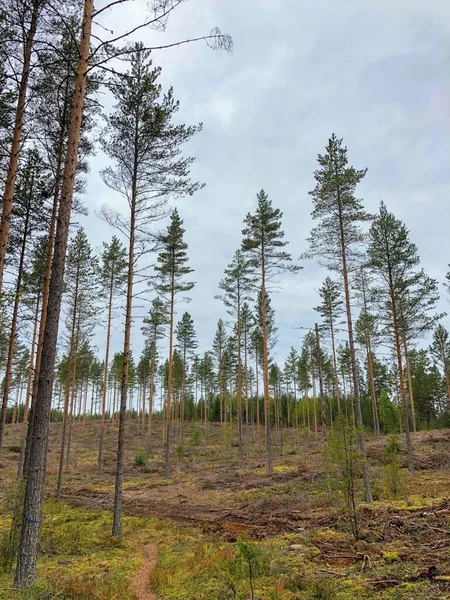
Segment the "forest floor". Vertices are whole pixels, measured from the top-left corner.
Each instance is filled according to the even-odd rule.
[[[11,575],[0,573],[0,599],[101,599],[216,600],[239,599],[270,600],[415,600],[450,599],[450,429],[414,434],[416,473],[412,479],[406,472],[406,457],[401,455],[401,491],[397,499],[389,495],[381,455],[388,438],[368,439],[368,450],[375,502],[364,504],[362,490],[358,490],[360,539],[354,540],[342,499],[331,491],[324,473],[323,443],[304,432],[296,445],[293,431],[284,432],[284,452],[275,444],[274,476],[267,476],[263,448],[250,435],[248,456],[238,460],[236,446],[229,443],[229,435],[213,424],[205,432],[200,425],[188,424],[183,447],[174,432],[174,454],[170,479],[164,479],[161,427],[156,423],[151,443],[151,453],[146,465],[135,467],[136,457],[146,446],[145,437],[138,437],[136,423],[129,423],[123,496],[124,536],[120,541],[110,537],[117,427],[109,424],[105,438],[105,464],[102,476],[97,476],[98,425],[77,423],[73,431],[69,467],[64,477],[61,503],[53,502],[58,467],[61,424],[52,424],[49,442],[47,492],[39,566],[40,583],[26,597],[12,590]],[[14,482],[18,458],[19,433],[9,429],[0,458],[0,535],[9,532],[17,489]]]

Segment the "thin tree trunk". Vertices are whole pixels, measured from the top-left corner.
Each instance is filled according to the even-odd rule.
[[[394,332],[397,361],[397,365],[399,373],[400,397],[403,409],[404,428],[408,460],[408,468],[410,473],[414,475],[414,459],[410,431],[409,422],[408,405],[406,400],[406,396],[404,380],[402,355],[401,354],[400,329],[398,319],[394,284],[391,269],[388,265],[389,285]]]
[[[28,422],[29,414],[30,398],[32,391],[33,377],[36,377],[34,368],[35,364],[35,350],[38,324],[39,320],[40,297],[41,295],[40,290],[37,295],[32,338],[30,357],[29,374],[28,372],[26,394],[21,436],[20,452],[18,464],[17,477],[18,480],[22,479],[23,475],[25,457],[26,443],[26,433]]]
[[[340,394],[338,372],[335,344],[334,330],[334,326],[332,318],[330,320],[330,324],[331,344],[332,350],[333,364],[335,384],[335,391],[336,397],[338,414],[341,410],[340,399]]]
[[[264,397],[265,432],[266,440],[267,469],[269,476],[273,474],[272,446],[271,441],[270,418],[270,401],[269,390],[268,357],[267,339],[266,306],[265,273],[265,268],[264,261],[263,259],[262,272],[262,281],[261,292],[262,296],[261,301],[262,325],[263,341],[263,359]]]
[[[58,222],[56,233],[50,287],[53,293],[49,294],[39,377],[38,391],[29,441],[29,462],[26,477],[21,535],[15,579],[15,586],[20,589],[33,583],[36,577],[36,563],[39,539],[45,471],[47,443],[53,386],[59,320],[64,278],[64,271],[75,174],[77,165],[83,107],[84,102],[93,11],[93,0],[85,0],[83,12],[82,32],[76,73],[66,159],[63,180]]]
[[[3,390],[2,403],[0,421],[0,449],[2,446],[3,438],[6,421],[7,406],[10,392],[16,336],[18,313],[22,284],[24,266],[25,252],[28,236],[28,226],[30,210],[28,206],[25,220],[19,260],[18,270],[11,327],[9,341],[8,351]]]
[[[156,365],[156,338],[155,341],[155,345],[153,351],[152,358],[152,362],[149,395],[149,416],[147,428],[147,458],[149,458],[151,446],[152,415],[153,411],[154,399],[155,377]]]
[[[125,427],[127,404],[129,369],[132,311],[134,266],[136,209],[138,164],[137,150],[138,128],[138,117],[135,122],[135,133],[134,156],[130,214],[129,243],[128,273],[127,280],[127,296],[125,320],[123,363],[121,387],[118,442],[113,517],[112,535],[117,538],[121,538],[122,534],[122,498],[123,476],[125,452]]]
[[[106,342],[103,383],[102,394],[101,417],[100,427],[99,444],[97,475],[102,475],[103,463],[103,446],[104,440],[105,418],[106,400],[108,376],[111,330],[112,312],[113,288],[114,281],[113,278],[113,266],[112,271],[110,285],[108,307],[108,314],[107,329]]]
[[[3,278],[10,225],[15,189],[15,185],[19,159],[21,148],[22,134],[24,122],[28,82],[31,69],[31,58],[40,10],[43,4],[43,0],[34,0],[33,5],[30,22],[25,41],[23,56],[23,64],[21,78],[19,85],[14,127],[5,186],[3,194],[2,211],[0,226],[0,292],[2,289]]]
[[[415,406],[411,372],[409,356],[407,342],[405,337],[403,337],[404,348],[406,368],[407,376],[408,388],[408,392],[411,408],[411,420],[413,432],[417,431],[416,423]]]
[[[344,284],[344,288],[349,345],[353,383],[354,401],[354,408],[357,428],[359,429],[358,434],[359,445],[363,458],[363,477],[365,492],[365,498],[368,503],[373,502],[370,477],[368,466],[365,438],[364,436],[360,396],[356,357],[354,339],[351,309],[349,283],[348,276],[347,259],[343,219],[340,194],[340,190],[338,190],[339,216],[340,242],[341,248],[342,270]]]
[[[165,478],[169,478],[170,470],[170,437],[171,415],[172,374],[173,368],[173,336],[174,314],[174,289],[175,283],[173,273],[172,275],[170,303],[170,314],[169,339],[168,377],[167,386],[166,405],[165,440],[165,468],[164,472]],[[206,422],[206,394],[205,392],[204,404],[205,424]]]
[[[241,348],[241,327],[240,306],[238,303],[237,318],[237,339],[238,351],[237,374],[237,407],[238,429],[238,456],[239,460],[242,460],[243,453],[242,442],[243,442],[242,437],[242,371]],[[239,290],[237,293],[239,294]]]
[[[316,342],[318,357],[318,364],[319,384],[321,407],[321,412],[322,434],[323,438],[325,439],[327,429],[326,414],[326,408],[324,391],[323,380],[322,367],[321,354],[320,343],[319,330],[316,322],[315,327]]]
[[[378,438],[380,435],[380,430],[378,410],[377,400],[376,396],[374,379],[373,362],[373,358],[371,349],[370,338],[367,341],[367,351],[368,371],[368,375],[371,398],[372,405],[372,409],[374,425],[375,436]]]

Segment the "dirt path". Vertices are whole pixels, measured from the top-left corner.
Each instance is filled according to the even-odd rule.
[[[149,576],[156,566],[157,558],[157,549],[155,545],[150,544],[144,547],[144,559],[139,569],[133,579],[130,586],[130,590],[134,595],[136,600],[157,600],[157,596],[148,590],[148,582]]]

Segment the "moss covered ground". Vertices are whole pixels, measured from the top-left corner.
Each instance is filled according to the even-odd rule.
[[[62,503],[53,502],[58,454],[59,427],[52,427],[41,549],[38,567],[39,580],[34,588],[20,593],[13,589],[12,572],[4,568],[0,573],[0,600],[89,599],[131,600],[130,584],[143,559],[143,547],[154,543],[158,552],[157,566],[148,573],[148,588],[161,600],[417,600],[450,599],[450,430],[421,433],[415,435],[416,475],[411,479],[405,471],[403,449],[400,464],[401,491],[396,498],[389,491],[381,455],[387,440],[367,439],[375,501],[365,505],[360,487],[357,491],[361,536],[357,541],[352,534],[342,499],[337,491],[330,490],[323,472],[322,443],[305,433],[297,446],[286,432],[283,455],[277,454],[272,478],[264,470],[264,453],[255,440],[251,442],[249,458],[238,462],[236,448],[225,442],[219,429],[212,427],[193,443],[187,442],[179,460],[174,456],[171,480],[162,479],[162,449],[156,427],[150,460],[143,466],[134,466],[134,458],[145,443],[130,427],[124,490],[124,537],[120,541],[111,537],[111,510],[113,496],[115,427],[108,428],[106,469],[100,479],[96,473],[96,426],[75,427],[74,448],[64,482]],[[12,513],[17,492],[14,476],[18,456],[12,431],[0,458],[0,533],[3,549],[10,532]]]

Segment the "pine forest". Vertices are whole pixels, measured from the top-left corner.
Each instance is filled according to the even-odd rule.
[[[0,0],[0,600],[425,600],[450,598],[450,249],[447,245],[450,143],[448,52],[450,9],[446,3],[330,2],[259,0]]]

